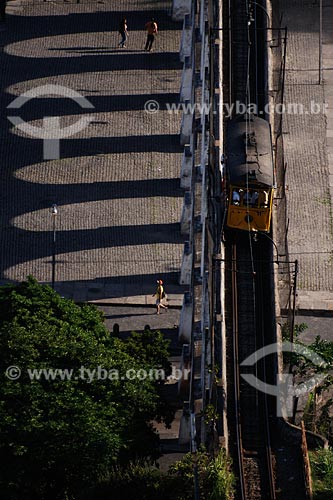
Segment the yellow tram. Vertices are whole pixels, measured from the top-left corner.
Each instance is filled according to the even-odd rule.
[[[272,209],[274,176],[271,133],[269,123],[261,118],[249,115],[243,115],[229,121],[227,125],[226,142],[226,159],[228,188],[227,227],[240,230],[269,232],[270,228]]]

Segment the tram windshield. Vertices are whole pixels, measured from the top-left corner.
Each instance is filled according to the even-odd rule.
[[[240,206],[254,208],[269,208],[269,191],[264,191],[252,189],[232,188],[231,205],[236,206]]]

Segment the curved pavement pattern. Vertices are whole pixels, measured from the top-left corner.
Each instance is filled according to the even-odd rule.
[[[178,293],[182,291],[177,282],[181,262],[183,243],[179,228],[183,194],[179,187],[179,178],[182,150],[179,143],[180,114],[169,114],[165,104],[178,101],[181,71],[178,52],[182,25],[171,21],[168,12],[169,1],[144,2],[139,0],[63,1],[20,0],[8,3],[6,25],[0,32],[1,98],[0,136],[1,152],[0,206],[1,227],[0,248],[1,282],[23,280],[31,273],[41,282],[50,282],[52,274],[52,252],[56,251],[56,289],[63,295],[82,300],[151,295],[157,277],[163,277],[168,284],[168,291]],[[72,125],[84,116],[91,118],[89,125],[71,137],[60,140],[60,158],[43,160],[43,140],[29,137],[8,121],[7,116],[20,117],[32,127],[42,127],[44,117],[57,117],[62,128]],[[82,109],[77,102],[62,96],[48,95],[28,100],[18,109],[6,109],[13,100],[27,91],[52,84],[65,87],[77,92],[88,99],[94,109]],[[157,19],[160,31],[152,54],[143,51],[145,39],[144,25],[152,15]],[[119,38],[117,31],[119,20],[127,16],[130,36],[126,50],[116,48]],[[151,114],[144,111],[144,103],[151,98],[162,106],[159,112]],[[56,243],[53,247],[53,219],[49,209],[53,203],[57,204],[59,212],[55,221]]]

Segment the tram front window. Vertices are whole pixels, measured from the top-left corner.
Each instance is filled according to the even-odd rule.
[[[251,205],[252,196],[251,192],[252,191],[246,190],[243,197],[243,201],[244,205]]]
[[[257,202],[258,202],[259,195],[257,191],[254,191],[251,198],[251,206],[253,207],[257,206]]]

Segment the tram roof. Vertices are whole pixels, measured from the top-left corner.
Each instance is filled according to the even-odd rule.
[[[270,127],[269,123],[261,117],[243,115],[229,121],[227,125],[227,142],[226,146],[227,160],[227,166],[230,182],[237,185],[244,185],[254,183],[261,184],[267,186],[273,186],[273,173],[272,150]]]

